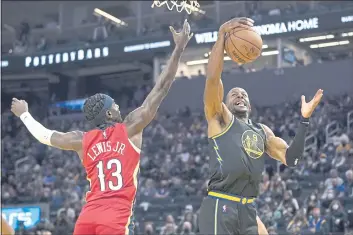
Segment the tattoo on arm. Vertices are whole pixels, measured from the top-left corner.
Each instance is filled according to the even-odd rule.
[[[133,111],[125,118],[124,123],[126,124],[128,133],[130,137],[131,137],[141,132],[153,119],[159,107],[163,100],[166,96],[174,80],[183,50],[177,47],[176,47],[173,52],[165,68],[159,77],[157,82],[143,103],[142,106]]]

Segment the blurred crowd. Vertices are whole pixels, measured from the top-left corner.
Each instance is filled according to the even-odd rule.
[[[353,109],[353,99],[346,95],[338,97],[326,97],[311,119],[310,133],[316,137],[315,144],[308,148],[303,159],[295,169],[287,168],[266,157],[266,167],[261,185],[261,194],[256,201],[259,215],[267,227],[270,234],[353,234],[353,182],[353,133],[347,133],[347,112]],[[141,160],[141,168],[135,213],[135,229],[137,234],[159,234],[164,235],[196,233],[198,212],[202,199],[206,194],[209,171],[208,165],[207,126],[202,113],[193,113],[187,108],[170,114],[158,114],[153,123],[145,129]],[[34,229],[26,230],[21,225],[17,234],[72,234],[75,221],[84,203],[85,193],[88,189],[85,173],[78,157],[74,152],[55,149],[41,144],[32,137],[18,118],[14,117],[7,108],[10,104],[10,100],[2,100],[2,163],[1,167],[2,177],[2,204],[47,203],[50,207],[50,217],[43,219]],[[299,102],[287,102],[273,107],[253,107],[252,119],[267,125],[278,135],[289,143],[294,136],[299,117]],[[34,101],[29,103],[30,112],[48,128],[62,131],[77,130],[89,130],[90,126],[85,121],[48,115],[42,111],[48,108]],[[129,105],[129,111],[141,103],[149,89],[145,87],[136,91]],[[326,139],[325,127],[332,120],[339,122],[339,127],[330,138]]]

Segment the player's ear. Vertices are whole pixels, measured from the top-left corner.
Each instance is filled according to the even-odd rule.
[[[109,119],[113,118],[112,117],[112,112],[109,110],[106,111],[106,115],[108,118]]]

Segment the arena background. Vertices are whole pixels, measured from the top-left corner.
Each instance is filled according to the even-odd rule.
[[[151,9],[152,1],[92,1],[34,2],[6,1],[1,4],[1,128],[1,203],[2,214],[16,230],[16,234],[72,234],[73,226],[83,204],[88,185],[81,163],[75,153],[61,151],[39,144],[9,111],[11,100],[14,96],[28,101],[31,114],[49,128],[64,131],[78,129],[86,130],[90,127],[82,119],[81,108],[85,97],[100,92],[109,94],[117,100],[124,114],[139,106],[151,88],[169,57],[174,45],[168,26],[180,27],[185,17],[189,19],[194,36],[185,51],[177,73],[178,77],[153,123],[145,130],[138,195],[135,208],[136,234],[195,234],[198,210],[206,189],[208,175],[206,125],[203,113],[202,97],[205,79],[205,69],[210,49],[216,39],[218,27],[230,18],[244,16],[254,19],[256,28],[262,35],[264,42],[262,57],[250,64],[237,65],[226,57],[223,79],[226,92],[236,85],[248,90],[253,108],[252,119],[268,125],[277,135],[290,142],[299,119],[300,110],[299,101],[300,95],[312,96],[320,87],[325,93],[323,101],[313,116],[307,139],[305,158],[296,169],[289,169],[268,158],[261,186],[261,195],[257,201],[258,211],[270,234],[352,234],[353,228],[353,89],[353,1],[245,1],[200,1],[202,12],[190,14],[168,11],[165,7]],[[319,226],[313,221],[313,212],[326,222]],[[105,12],[121,20],[115,22],[96,12]]]

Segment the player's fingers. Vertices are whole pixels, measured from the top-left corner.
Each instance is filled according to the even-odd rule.
[[[301,99],[302,104],[305,103],[306,103],[305,98],[304,94],[303,96],[302,94]]]
[[[253,23],[249,21],[239,21],[238,23],[252,27],[253,25]]]
[[[253,25],[241,22],[237,21],[239,22],[234,22],[228,26],[231,28],[242,27],[249,27],[249,28],[253,26]]]
[[[238,24],[233,25],[230,29],[229,31],[235,28],[238,28],[251,29],[251,27],[247,25],[236,23]]]
[[[252,23],[255,23],[253,22],[255,21],[250,18],[245,17],[241,17],[239,18],[235,18],[235,20],[242,21],[248,21]]]
[[[189,40],[190,39],[192,38],[194,34],[192,32],[189,36]]]
[[[318,103],[321,99],[323,95],[323,91],[320,89],[319,89],[314,96],[313,101],[316,103]]]
[[[316,92],[315,96],[318,96],[323,94],[323,90],[321,89],[320,89]]]
[[[188,23],[186,18],[184,21],[183,28],[185,29],[186,28]]]
[[[17,98],[13,97],[12,100],[14,102],[18,102],[19,100]]]
[[[314,99],[315,104],[318,105],[320,102],[322,98],[323,94],[318,94],[320,95],[317,95]]]
[[[185,28],[185,32],[188,36],[190,33],[190,24],[188,23],[187,22]]]
[[[169,26],[170,31],[174,34],[176,34],[176,33],[175,29],[171,26]]]
[[[244,18],[240,18],[236,21],[242,23],[243,24],[250,25],[248,26],[253,26],[254,22],[253,20],[249,18],[243,17]]]

